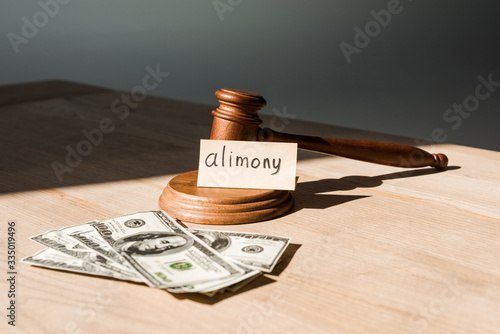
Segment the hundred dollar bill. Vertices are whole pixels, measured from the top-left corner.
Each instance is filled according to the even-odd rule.
[[[245,266],[239,265],[240,268],[244,270],[244,274],[240,276],[234,278],[230,278],[223,280],[212,282],[211,281],[211,285],[207,284],[206,286],[202,286],[198,287],[202,293],[205,292],[218,291],[223,292],[224,289],[234,286],[237,284],[242,283],[241,287],[242,286],[261,275],[262,275],[262,272],[258,270],[250,268]]]
[[[213,291],[209,292],[204,292],[200,293],[203,294],[209,297],[212,297],[218,293],[220,291]]]
[[[84,224],[68,227],[61,230],[79,241],[86,246],[94,250],[109,259],[126,266],[128,265],[124,258],[119,254],[108,244],[104,241],[96,230],[88,223]],[[237,286],[241,287],[251,280],[262,274],[261,271],[236,263],[238,267],[245,271],[241,276],[232,277],[213,281],[205,282],[198,284],[181,287],[170,288],[167,290],[174,293],[187,292],[206,292],[206,293],[219,290],[226,287],[235,286],[243,281],[246,283]],[[232,292],[237,291],[233,288]]]
[[[32,237],[31,239],[41,244],[82,260],[116,272],[124,276],[140,278],[136,273],[108,259],[91,249],[86,247],[75,239],[71,238],[61,230],[51,230],[44,233]]]
[[[238,261],[253,268],[269,273],[273,270],[287,246],[289,245],[291,238],[265,234],[255,233],[222,231],[210,230],[190,229],[188,230],[222,255]]]
[[[100,254],[106,258],[118,264],[126,270],[133,271],[127,261],[109,245],[106,241],[102,239],[100,235],[91,224],[99,221],[93,221],[88,223],[83,224],[69,227],[60,230],[65,233],[71,237],[75,239],[88,248],[89,248]]]
[[[252,276],[246,279],[232,285],[224,289],[224,291],[236,292],[249,283],[254,280],[258,277],[264,273],[260,272],[258,273],[260,274],[253,276]]]
[[[104,221],[91,224],[99,233],[103,239],[128,261],[135,270],[145,278],[145,282],[152,287],[165,288],[183,286],[206,281],[215,280],[243,274],[243,270],[226,260],[219,254],[190,233],[163,211],[147,211],[114,218]]]
[[[248,275],[249,277],[240,281],[229,286],[223,287],[217,290],[212,291],[208,292],[199,292],[201,293],[211,297],[218,293],[223,293],[227,291],[232,292],[236,292],[263,274],[263,272],[259,271],[256,272],[258,273],[252,276]]]
[[[129,277],[93,264],[61,252],[51,248],[47,248],[31,256],[29,256],[21,260],[22,262],[38,266],[54,269],[75,272],[85,274],[108,277],[115,278],[123,280],[138,281],[136,277]]]
[[[235,263],[237,266],[245,272],[242,275],[213,281],[204,282],[197,284],[171,288],[168,289],[169,292],[178,293],[189,293],[196,292],[207,293],[216,292],[220,290],[237,284],[250,278],[255,278],[263,273],[258,270],[250,268],[244,265]]]

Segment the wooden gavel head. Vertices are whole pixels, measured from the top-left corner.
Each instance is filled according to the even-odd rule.
[[[214,93],[221,105],[211,113],[214,115],[210,139],[219,140],[248,140],[253,141],[257,140],[257,136],[259,131],[259,126],[262,122],[258,115],[258,111],[267,104],[265,99],[260,95],[240,90],[223,88]]]
[[[412,146],[390,143],[372,141],[348,139],[326,138],[289,134],[274,131],[270,129],[263,129],[259,127],[262,122],[258,115],[258,111],[267,103],[261,95],[240,90],[223,88],[214,93],[221,105],[211,113],[214,115],[210,139],[217,140],[239,140],[285,142],[296,142],[299,148],[369,162],[398,167],[419,167],[430,166],[440,169],[445,169],[448,162],[446,155],[442,154],[432,154]]]

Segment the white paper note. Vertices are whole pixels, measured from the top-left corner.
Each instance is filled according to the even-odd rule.
[[[200,153],[198,177],[198,187],[244,188],[261,189],[295,190],[296,180],[297,143],[285,143],[242,141],[208,140],[200,140]]]

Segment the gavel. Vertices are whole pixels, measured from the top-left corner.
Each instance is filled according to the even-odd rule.
[[[257,94],[241,90],[224,88],[217,91],[215,95],[221,105],[211,113],[214,115],[210,139],[219,140],[241,140],[275,142],[292,142],[298,144],[298,148],[373,163],[398,167],[419,167],[432,166],[439,170],[447,169],[448,157],[442,153],[432,154],[413,146],[375,141],[318,137],[283,133],[267,128],[260,128],[262,121],[258,115],[258,111],[267,104],[265,99]]]
[[[212,112],[214,116],[210,139],[219,140],[266,141],[277,142],[290,142],[297,143],[299,148],[369,162],[398,167],[418,167],[431,166],[441,170],[446,168],[448,160],[444,154],[432,154],[415,147],[390,143],[363,140],[324,138],[283,133],[260,127],[262,122],[257,113],[266,103],[263,97],[257,94],[235,89],[220,89],[215,94],[221,105]],[[176,176],[170,180],[159,198],[159,207],[167,212],[173,217],[190,222],[204,224],[238,224],[268,220],[284,214],[293,207],[293,198],[290,191],[284,190],[197,187],[197,171],[191,171]]]

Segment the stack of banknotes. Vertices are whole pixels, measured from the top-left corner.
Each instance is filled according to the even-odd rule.
[[[151,287],[165,289],[173,293],[197,292],[212,296],[219,292],[229,291],[234,292],[263,273],[272,271],[289,243],[291,238],[257,233],[234,232],[203,229],[189,229],[163,211],[146,211],[118,217],[102,221],[93,221],[82,224],[49,231],[31,238],[48,248],[23,259],[23,262],[43,267],[145,283]]]

